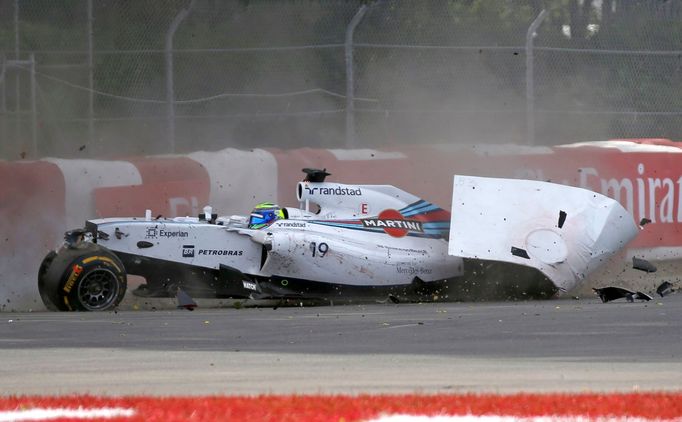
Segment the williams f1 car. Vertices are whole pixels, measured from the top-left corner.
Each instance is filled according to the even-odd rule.
[[[150,210],[141,218],[108,218],[88,220],[83,228],[66,232],[64,245],[46,255],[39,269],[38,284],[42,300],[49,309],[64,311],[98,311],[114,309],[126,294],[127,274],[142,276],[147,281],[132,293],[143,296],[170,297],[180,289],[196,297],[342,301],[359,297],[448,298],[448,290],[475,275],[467,267],[479,268],[482,263],[503,263],[514,268],[525,267],[542,276],[555,292],[570,290],[636,235],[638,230],[631,215],[614,200],[584,189],[537,181],[455,176],[451,212],[390,185],[353,185],[325,182],[326,170],[305,169],[307,177],[295,186],[299,207],[279,207],[271,203],[259,204],[249,216],[217,216],[208,205],[198,217],[153,218]],[[508,271],[498,277],[510,276]]]

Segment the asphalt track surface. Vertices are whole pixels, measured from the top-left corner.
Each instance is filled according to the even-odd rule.
[[[0,323],[0,395],[32,394],[177,395],[290,393],[355,393],[570,392],[682,390],[682,293],[645,303],[612,302],[604,305],[596,298],[503,303],[372,304],[336,306],[261,308],[199,308],[192,312],[173,308],[170,301],[162,302],[156,310],[134,310],[104,313],[2,313]]]

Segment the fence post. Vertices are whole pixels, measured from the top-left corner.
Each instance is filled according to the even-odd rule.
[[[38,155],[37,128],[37,114],[36,91],[36,77],[35,66],[36,68],[35,54],[31,53],[29,58],[30,62],[30,84],[31,106],[31,156],[35,159],[39,158]]]
[[[93,48],[93,13],[92,0],[87,0],[87,35],[88,57],[88,126],[88,154],[93,155],[94,139],[94,71]]]
[[[0,159],[4,158],[8,152],[7,143],[7,121],[6,110],[7,112],[6,103],[6,71],[7,67],[5,53],[0,56]]]
[[[187,8],[180,11],[173,20],[166,34],[165,43],[166,80],[167,117],[167,133],[170,152],[174,154],[176,149],[175,136],[175,117],[174,94],[173,67],[173,37],[179,26],[189,13],[196,0],[192,0]]]
[[[346,79],[346,148],[352,148],[356,147],[355,127],[354,116],[354,85],[353,62],[353,50],[352,46],[354,30],[362,19],[367,9],[367,5],[362,5],[358,10],[346,29],[345,44]]]
[[[21,112],[20,107],[21,103],[20,90],[20,76],[18,71],[15,71],[15,142],[17,146],[20,142],[23,144],[21,140]],[[14,5],[14,21],[15,43],[15,61],[19,62],[20,50],[19,14],[19,0],[15,0]]]
[[[527,145],[535,145],[535,140],[534,89],[533,58],[533,43],[537,28],[538,28],[548,13],[543,9],[528,28],[526,36],[526,44],[525,48],[526,52],[526,117]]]
[[[0,57],[0,113],[6,113],[6,58],[5,54],[1,54]]]

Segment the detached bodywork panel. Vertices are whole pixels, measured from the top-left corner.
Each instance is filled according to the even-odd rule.
[[[454,182],[449,254],[461,257],[506,262],[536,268],[549,278],[562,291],[571,290],[636,236],[639,230],[631,215],[615,200],[585,189],[538,181],[460,176],[454,176]]]

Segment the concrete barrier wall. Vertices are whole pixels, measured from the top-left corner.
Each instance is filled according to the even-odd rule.
[[[425,145],[397,147],[390,150],[332,150],[307,148],[292,150],[245,150],[227,149],[215,152],[197,152],[181,156],[140,157],[114,161],[49,159],[31,162],[0,162],[0,239],[4,246],[0,261],[0,310],[42,309],[36,286],[37,269],[44,255],[59,244],[64,230],[83,226],[85,219],[108,216],[143,216],[146,208],[164,216],[195,215],[208,203],[222,215],[247,213],[256,202],[277,201],[282,205],[296,206],[295,183],[303,178],[303,167],[327,168],[332,174],[329,180],[345,183],[393,184],[446,208],[450,207],[453,174],[462,174],[547,180],[587,188],[618,199],[638,219],[647,218],[652,221],[631,245],[628,253],[652,259],[676,259],[682,256],[682,144],[663,139],[637,139],[575,144],[554,147]]]

